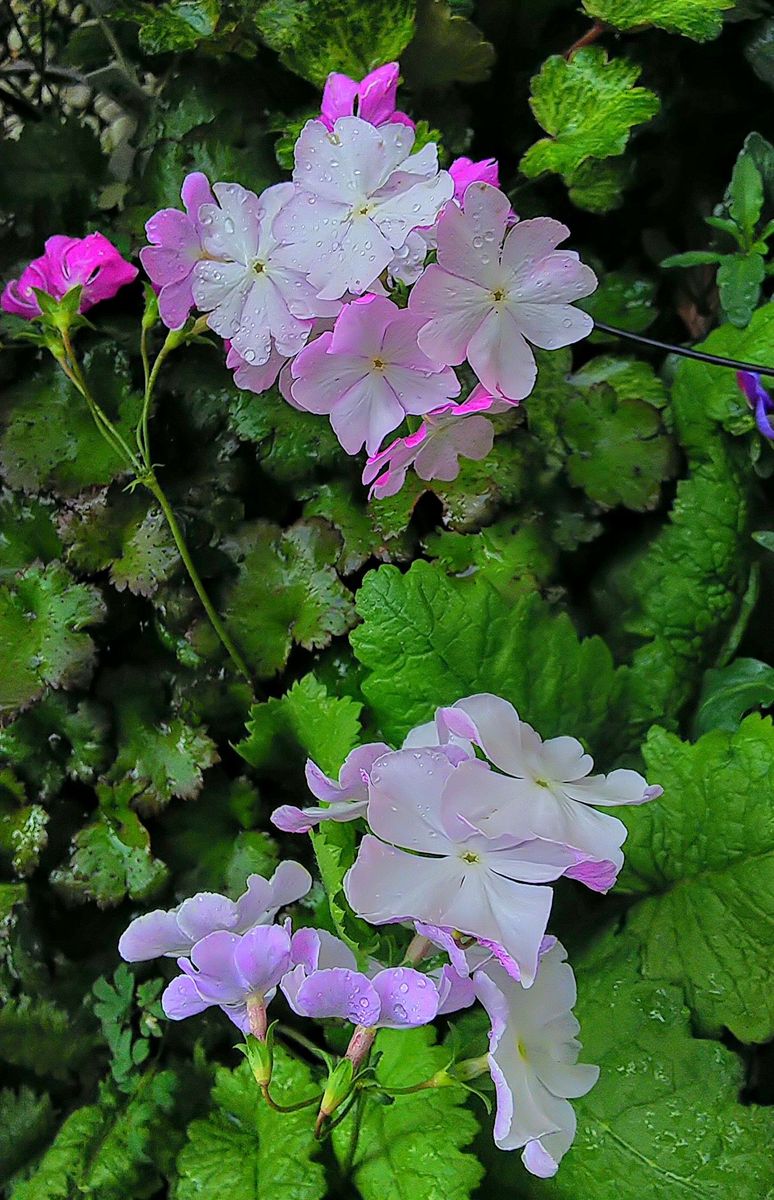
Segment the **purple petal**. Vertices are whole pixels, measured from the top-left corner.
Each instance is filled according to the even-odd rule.
[[[226,897],[216,893],[201,892],[183,902],[177,913],[177,922],[180,929],[190,940],[189,944],[196,942],[217,930],[231,930],[236,926],[238,917],[236,904]]]
[[[223,1005],[238,1004],[244,1000],[246,989],[235,961],[235,952],[240,943],[240,936],[224,931],[215,931],[196,943],[191,952],[191,965],[184,959],[179,960],[180,968],[193,979],[200,995],[211,1002]]]
[[[201,997],[192,978],[184,974],[172,980],[166,988],[161,999],[162,1008],[166,1016],[172,1020],[181,1020],[200,1013],[210,1007],[211,1002]]]
[[[439,1000],[438,1015],[443,1015],[455,1012],[473,1005],[476,1000],[476,992],[472,979],[468,976],[461,975],[452,967],[447,965],[443,967],[439,975],[437,984]]]
[[[289,933],[279,925],[256,926],[242,936],[233,953],[233,959],[242,981],[247,991],[265,994],[277,986],[281,978],[291,967],[290,950],[291,941]]]
[[[306,978],[296,994],[294,1008],[301,1015],[320,1018],[331,1017],[345,1018],[355,1025],[373,1026],[377,1023],[380,1013],[380,1000],[378,994],[366,976],[359,972],[340,968],[334,968],[314,972]]]
[[[160,956],[176,956],[183,953],[187,953],[191,946],[191,939],[181,932],[177,920],[177,913],[157,910],[139,917],[132,921],[119,940],[118,949],[121,956],[127,962],[145,961]]]
[[[381,1010],[378,1022],[380,1027],[393,1028],[414,1027],[430,1023],[437,1014],[439,1003],[438,993],[432,981],[428,977],[413,969],[403,966],[384,970],[373,976],[371,982],[380,1000]]]

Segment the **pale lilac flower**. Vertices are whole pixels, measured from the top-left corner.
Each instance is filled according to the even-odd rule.
[[[500,1150],[523,1149],[522,1159],[527,1170],[543,1179],[555,1175],[560,1161],[572,1143],[576,1128],[575,1112],[567,1100],[585,1095],[598,1080],[599,1067],[577,1063],[581,1047],[578,1041],[579,1024],[571,1012],[576,1000],[575,980],[563,947],[559,943],[542,959],[535,983],[528,991],[492,962],[473,976],[478,997],[490,1016],[489,1064],[496,1091],[497,1108],[493,1136]]]
[[[85,312],[97,303],[111,298],[124,286],[134,281],[139,271],[124,259],[113,245],[100,233],[93,233],[83,238],[73,238],[57,234],[47,239],[44,254],[30,262],[18,279],[10,281],[5,287],[0,298],[0,306],[4,311],[31,320],[41,313],[33,287],[60,301],[72,288],[82,286],[79,310]]]
[[[449,174],[438,169],[437,147],[431,142],[413,156],[414,131],[400,124],[387,124],[378,128],[357,117],[342,117],[329,132],[319,120],[308,121],[295,145],[294,193],[273,224],[276,236],[287,243],[287,261],[303,272],[324,300],[365,292],[389,264],[395,252],[404,245],[413,228],[433,224],[443,204],[452,197],[453,183]]]
[[[292,395],[297,404],[308,411],[328,415],[337,438],[348,453],[356,454],[365,443],[369,453],[374,453],[384,437],[402,422],[408,413],[419,414],[431,411],[459,392],[460,386],[453,371],[434,362],[417,347],[417,331],[422,321],[384,297],[367,297],[344,306],[332,333],[324,333],[301,352],[292,363]]]
[[[346,75],[334,72],[328,75],[323,92],[320,119],[328,130],[333,130],[336,120],[341,117],[355,115],[377,127],[394,121],[414,129],[414,122],[405,114],[396,109],[396,99],[399,76],[399,66],[397,62],[391,62],[367,74],[359,83]]]
[[[143,266],[158,293],[159,313],[164,324],[171,329],[179,329],[184,325],[194,306],[193,285],[193,269],[205,253],[202,243],[203,231],[198,212],[204,204],[214,204],[214,198],[207,176],[200,172],[194,172],[187,176],[182,184],[181,195],[185,211],[171,208],[162,209],[148,220],[145,227],[150,245],[141,250],[140,257]]]
[[[526,987],[533,981],[552,900],[551,888],[529,885],[554,881],[580,858],[564,846],[534,838],[530,832],[491,839],[481,834],[464,815],[467,805],[475,812],[477,788],[490,772],[485,764],[465,759],[455,768],[441,748],[392,752],[377,760],[370,774],[368,823],[376,836],[366,835],[360,843],[357,860],[344,879],[345,894],[355,913],[374,924],[413,920],[456,930],[501,945],[516,962]],[[448,804],[447,789],[457,773],[467,768],[483,777],[478,783],[473,779],[467,796]]]
[[[623,863],[622,847],[628,829],[619,819],[597,811],[592,805],[611,806],[647,803],[662,794],[662,788],[649,785],[637,771],[619,768],[606,775],[590,775],[594,762],[577,739],[564,736],[543,741],[533,728],[521,720],[511,703],[490,694],[480,694],[460,700],[452,707],[438,710],[437,718],[442,728],[472,740],[502,774],[472,775],[464,763],[449,785],[450,796],[468,797],[470,787],[476,789],[476,811],[469,809],[468,816],[478,830],[493,838],[528,829],[532,835],[561,843],[577,850],[584,861],[564,872],[597,891],[610,889]]]
[[[465,156],[460,156],[453,161],[449,168],[449,172],[454,182],[454,200],[461,206],[469,184],[476,182],[484,182],[496,188],[500,188],[498,160],[494,158],[475,161]]]
[[[438,222],[438,261],[427,268],[411,292],[409,307],[426,322],[418,335],[421,348],[439,361],[456,365],[467,359],[487,391],[518,402],[531,392],[537,373],[534,357],[528,342],[545,349],[559,348],[587,336],[593,328],[592,318],[570,303],[593,292],[597,277],[573,252],[555,249],[570,234],[566,226],[547,217],[519,221],[508,228],[511,211],[508,198],[497,189],[480,182],[470,184],[464,196],[464,210],[453,204],[447,205]]]
[[[397,439],[368,459],[361,478],[364,484],[372,484],[369,495],[381,499],[396,494],[405,482],[408,471],[412,466],[420,478],[426,481],[437,479],[448,481],[457,478],[460,468],[459,457],[480,461],[491,451],[494,439],[494,428],[483,412],[498,413],[511,407],[510,403],[487,393],[479,384],[465,402],[459,405],[448,404],[426,414],[419,429],[406,437]]]
[[[258,196],[235,183],[216,183],[213,188],[218,204],[203,204],[198,217],[204,232],[202,243],[207,257],[194,265],[193,294],[198,308],[209,314],[208,325],[225,339],[229,339],[236,351],[250,365],[265,364],[274,351],[287,357],[296,354],[307,341],[316,316],[334,316],[341,305],[319,300],[305,275],[288,264],[286,254],[272,230],[275,219],[294,194],[292,183],[275,184]]]
[[[306,833],[320,823],[329,820],[344,822],[354,820],[365,816],[368,802],[367,778],[374,761],[391,749],[384,743],[372,743],[355,748],[347,757],[339,772],[338,782],[331,779],[309,758],[305,767],[306,780],[311,794],[324,803],[326,807],[311,807],[304,809],[290,805],[283,805],[274,810],[270,818],[277,828],[285,832]]]
[[[439,1001],[438,990],[430,977],[408,967],[382,969],[375,963],[367,974],[358,970],[355,957],[343,942],[322,930],[303,929],[293,937],[292,950],[295,966],[282,980],[281,987],[291,1007],[298,1015],[319,1018],[341,1018],[371,1028],[407,1028],[427,1024],[437,1016]]]
[[[128,962],[144,961],[160,956],[176,956],[189,953],[194,944],[207,935],[217,930],[245,933],[255,926],[270,924],[280,909],[304,896],[312,887],[312,880],[307,870],[298,863],[287,861],[279,864],[270,880],[256,874],[249,875],[245,893],[235,901],[216,893],[198,893],[171,911],[156,910],[132,920],[119,942],[119,953]]]
[[[173,1020],[181,1020],[199,1013],[212,1006],[218,1006],[244,1034],[251,1032],[248,1005],[251,1000],[264,1009],[273,998],[280,980],[291,968],[291,936],[288,929],[275,925],[262,925],[242,935],[220,930],[209,934],[197,942],[190,951],[190,958],[180,958],[177,963],[183,974],[172,980],[162,995],[162,1007],[167,1017]]]
[[[518,965],[501,944],[488,939],[464,937],[457,930],[416,922],[414,922],[417,932],[445,951],[455,972],[466,978],[493,958],[515,980],[520,980],[520,973]],[[556,944],[556,938],[551,935],[544,935],[539,950],[539,960]]]

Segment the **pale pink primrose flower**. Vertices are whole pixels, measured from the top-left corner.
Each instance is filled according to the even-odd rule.
[[[438,170],[437,147],[431,142],[413,156],[414,131],[400,124],[385,124],[378,129],[359,117],[341,117],[329,132],[319,120],[308,121],[295,145],[294,194],[275,220],[274,234],[286,244],[287,261],[306,274],[310,283],[324,300],[367,291],[416,227],[433,224],[440,210],[453,193],[453,183],[448,172]]]
[[[194,265],[193,292],[198,309],[209,313],[208,325],[230,343],[249,365],[265,365],[274,351],[287,357],[296,354],[309,338],[315,316],[334,316],[341,306],[337,303],[319,300],[305,275],[287,264],[285,252],[272,231],[275,218],[295,192],[292,183],[276,184],[258,196],[235,183],[216,183],[213,188],[218,204],[204,204],[199,211],[199,220],[204,231],[203,246],[208,257]]]
[[[110,299],[124,286],[134,281],[139,271],[124,259],[113,245],[100,233],[93,233],[81,238],[73,238],[62,235],[55,235],[47,239],[43,255],[31,261],[18,278],[9,282],[5,287],[0,298],[0,306],[4,311],[30,320],[40,315],[40,308],[33,288],[46,293],[58,301],[79,284],[82,288],[79,310],[85,312],[99,302]]]
[[[457,478],[460,469],[459,458],[481,461],[491,451],[494,439],[494,428],[483,412],[497,413],[512,407],[510,403],[490,394],[479,384],[463,404],[443,406],[425,415],[421,426],[416,432],[395,441],[369,458],[364,469],[362,479],[364,484],[372,484],[369,495],[380,499],[396,494],[405,482],[408,471],[412,466],[421,479],[450,481]]]
[[[237,934],[245,933],[254,927],[271,923],[280,909],[305,895],[312,886],[311,876],[303,866],[292,861],[281,862],[270,879],[254,874],[248,877],[246,891],[235,901],[216,893],[205,892],[194,895],[172,910],[155,910],[133,920],[120,938],[118,948],[123,960],[130,962],[144,961],[160,956],[187,955],[195,944],[210,933],[221,930]]]
[[[475,781],[467,799],[448,804],[447,787],[458,771],[467,768],[484,776],[489,773],[485,764],[465,759],[456,768],[441,749],[396,751],[376,761],[370,774],[368,820],[372,832],[361,841],[356,862],[344,878],[345,895],[356,913],[373,924],[412,920],[452,929],[501,945],[517,964],[525,987],[533,981],[552,900],[551,888],[531,885],[551,882],[578,861],[578,854],[558,844],[513,834],[493,839],[480,834],[465,817],[466,802],[475,807]]]
[[[225,344],[227,349],[226,366],[233,371],[234,382],[239,389],[261,394],[270,389],[278,379],[282,370],[290,360],[288,356],[279,353],[273,343],[268,358],[265,362],[258,364],[248,362],[236,349],[230,341],[226,340]]]
[[[433,979],[412,968],[400,967],[384,969],[372,962],[367,972],[358,970],[354,954],[338,939],[322,930],[302,929],[293,937],[291,954],[296,965],[282,979],[281,988],[292,1009],[299,1015],[317,1018],[341,1018],[371,1028],[409,1028],[430,1023],[438,1013],[439,994]]]
[[[328,75],[323,92],[320,119],[328,130],[333,130],[337,118],[355,115],[377,127],[394,121],[414,129],[414,122],[405,114],[396,109],[396,100],[399,77],[399,66],[397,62],[391,62],[372,71],[359,82],[343,74],[334,72]]]
[[[308,786],[313,796],[324,803],[325,807],[311,807],[304,809],[291,805],[283,805],[274,810],[270,818],[273,824],[284,832],[305,833],[324,821],[351,821],[365,816],[368,802],[367,778],[374,761],[391,749],[384,743],[373,743],[358,747],[350,752],[341,768],[337,782],[329,778],[311,759],[307,760],[305,771]]]
[[[564,736],[543,741],[533,728],[521,720],[511,703],[490,694],[480,694],[460,700],[453,707],[440,709],[437,716],[441,729],[466,737],[479,746],[498,772],[472,776],[464,763],[449,785],[450,804],[458,792],[460,799],[469,797],[471,787],[476,791],[476,807],[467,809],[471,823],[487,836],[496,837],[528,827],[532,835],[574,847],[582,861],[564,873],[598,891],[607,891],[613,884],[624,860],[621,847],[628,833],[624,823],[594,807],[648,803],[663,793],[659,786],[650,786],[638,772],[620,768],[607,775],[590,775],[594,762],[577,739]]]
[[[555,249],[570,234],[566,226],[549,218],[533,218],[508,226],[511,204],[502,192],[485,183],[470,183],[464,195],[464,210],[453,204],[447,205],[437,224],[438,260],[427,268],[412,290],[408,307],[426,322],[418,334],[421,348],[436,360],[455,365],[467,359],[486,390],[516,402],[528,396],[533,387],[538,372],[529,342],[544,349],[557,349],[587,336],[594,326],[591,317],[570,303],[593,292],[597,284],[596,276],[574,252]]]
[[[372,455],[385,437],[400,424],[408,413],[423,415],[459,393],[460,385],[453,371],[434,362],[417,347],[417,332],[422,320],[383,297],[367,297],[344,306],[332,333],[324,333],[301,352],[292,363],[292,395],[297,404],[308,411],[328,415],[335,434],[348,454],[356,454],[364,444]]]
[[[476,993],[490,1016],[489,1065],[496,1092],[495,1143],[502,1151],[523,1148],[522,1159],[527,1170],[542,1179],[553,1176],[574,1138],[577,1122],[570,1100],[584,1095],[598,1082],[599,1067],[577,1063],[581,1047],[577,1039],[579,1025],[572,1012],[576,997],[575,981],[563,947],[558,943],[542,958],[534,985],[526,990],[493,961],[476,971],[474,978]]]
[[[199,210],[204,204],[214,204],[214,197],[207,177],[202,172],[193,172],[185,178],[181,191],[185,212],[172,208],[160,210],[146,222],[145,230],[151,245],[141,249],[140,258],[143,266],[158,293],[159,313],[164,324],[171,329],[179,329],[184,325],[194,306],[193,289],[193,271],[196,264],[205,254],[202,243],[203,230],[199,217]]]

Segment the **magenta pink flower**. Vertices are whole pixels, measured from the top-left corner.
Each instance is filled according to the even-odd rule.
[[[292,362],[292,392],[295,402],[308,411],[328,415],[335,433],[347,453],[356,454],[365,444],[370,454],[375,452],[384,437],[398,426],[408,414],[428,413],[459,393],[460,386],[452,369],[440,366],[417,347],[417,335],[422,319],[382,297],[367,297],[344,306],[332,333],[325,333],[306,347]]]
[[[496,188],[500,187],[498,161],[494,158],[475,161],[461,155],[453,161],[449,168],[449,172],[454,182],[454,199],[461,205],[468,186],[474,182],[484,182]]]
[[[493,449],[494,428],[483,412],[497,413],[511,407],[510,403],[491,395],[479,384],[462,405],[448,404],[425,415],[421,426],[414,434],[394,440],[388,447],[369,458],[364,469],[362,479],[364,484],[372,484],[370,495],[379,499],[394,495],[402,488],[411,466],[422,480],[440,479],[446,481],[454,480],[460,472],[459,457],[479,461]]]
[[[466,358],[488,391],[514,401],[525,398],[533,388],[537,371],[530,343],[545,349],[557,349],[587,336],[593,328],[593,319],[570,303],[593,292],[597,284],[596,275],[572,252],[555,249],[570,234],[566,226],[549,218],[536,218],[509,224],[511,209],[507,196],[487,183],[470,183],[464,196],[464,209],[448,203],[437,223],[438,261],[427,268],[412,290],[409,309],[425,321],[419,335],[420,348],[438,361],[456,365]]]
[[[10,281],[3,290],[0,305],[5,311],[30,320],[41,313],[33,287],[59,300],[68,292],[79,284],[83,289],[80,302],[80,311],[85,312],[97,303],[111,298],[124,286],[134,281],[139,271],[123,258],[112,244],[100,233],[93,233],[83,238],[73,238],[56,234],[46,241],[44,254],[30,263],[17,280]]]
[[[139,252],[142,264],[152,283],[159,293],[159,310],[162,321],[170,329],[182,328],[194,305],[192,286],[194,265],[205,255],[202,244],[203,232],[198,213],[202,205],[215,203],[208,178],[201,171],[188,174],[180,190],[185,212],[172,208],[162,209],[147,221],[145,228],[151,245]]]
[[[377,127],[390,122],[403,124],[413,129],[415,123],[405,114],[396,110],[396,96],[399,77],[399,66],[396,61],[378,68],[364,77],[359,83],[346,75],[334,72],[328,76],[323,93],[320,119],[328,130],[332,130],[335,122],[339,117],[355,115]]]

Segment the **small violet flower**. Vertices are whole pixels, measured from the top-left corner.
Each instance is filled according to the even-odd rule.
[[[774,413],[774,399],[763,385],[759,374],[749,371],[738,371],[737,376],[738,385],[753,410],[757,427],[760,433],[767,439],[774,440],[774,425],[771,418]]]
[[[396,109],[396,99],[399,76],[399,66],[397,62],[391,62],[367,74],[359,83],[346,75],[334,72],[328,76],[323,91],[320,120],[329,131],[333,130],[336,120],[341,117],[354,115],[377,127],[393,122],[405,125],[413,130],[414,122],[405,114]]]
[[[306,347],[292,362],[292,397],[299,406],[308,411],[327,415],[340,442],[349,455],[357,453],[365,443],[369,454],[375,453],[384,437],[397,427],[408,413],[424,415],[458,394],[461,387],[453,371],[432,360],[417,345],[417,333],[423,320],[383,297],[367,297],[344,306],[332,333],[324,333]]]
[[[285,243],[286,260],[302,272],[324,300],[365,292],[377,279],[414,228],[432,225],[453,192],[452,176],[438,168],[437,147],[432,142],[413,155],[414,131],[401,124],[385,124],[378,129],[359,117],[338,118],[331,132],[318,119],[307,122],[295,146],[294,193],[275,220],[274,235]]]
[[[408,967],[382,969],[377,965],[367,974],[358,970],[355,956],[343,942],[322,930],[304,929],[293,936],[292,952],[296,967],[282,978],[281,987],[291,1007],[298,1015],[316,1018],[344,1018],[353,1024],[374,1028],[408,1028],[428,1024],[438,1014],[439,994],[434,982],[430,977]]]
[[[544,349],[557,349],[587,336],[593,328],[593,319],[570,303],[593,292],[597,284],[596,275],[572,252],[555,249],[570,234],[566,226],[549,218],[534,218],[510,224],[511,210],[507,196],[487,183],[470,183],[464,195],[464,209],[448,203],[438,222],[437,262],[426,269],[412,291],[408,306],[425,321],[418,338],[422,350],[439,361],[455,365],[467,359],[488,392],[516,401],[527,397],[535,383],[537,368],[529,342]]]
[[[202,205],[215,203],[208,178],[201,171],[187,175],[182,185],[181,194],[185,212],[172,208],[162,209],[148,220],[145,227],[150,245],[141,250],[140,259],[145,270],[158,293],[159,313],[162,321],[170,329],[181,329],[194,307],[192,284],[194,267],[205,255],[202,240],[204,230],[198,217]]]
[[[292,861],[286,861],[279,864],[270,880],[256,874],[248,876],[246,892],[235,901],[216,893],[202,892],[187,899],[177,908],[169,911],[157,910],[143,915],[131,922],[119,941],[119,953],[128,962],[144,961],[160,956],[187,955],[198,941],[214,931],[227,931],[237,934],[245,933],[254,927],[270,924],[280,909],[306,895],[313,883],[307,869]]]
[[[391,752],[375,762],[369,780],[368,824],[373,832],[362,839],[356,861],[345,877],[344,890],[353,911],[373,924],[412,920],[456,930],[503,947],[517,965],[525,986],[532,984],[552,902],[551,888],[531,885],[554,881],[581,858],[573,849],[545,840],[535,839],[528,829],[492,839],[480,833],[466,816],[466,808],[476,812],[478,790],[489,771],[485,764],[465,758],[455,767],[442,748]],[[457,772],[467,767],[475,774],[464,795],[449,803],[446,791]]]
[[[567,1100],[585,1095],[598,1080],[599,1067],[577,1063],[581,1047],[576,1037],[580,1026],[571,1011],[576,999],[575,981],[563,947],[557,943],[542,959],[534,985],[527,991],[492,961],[474,974],[475,992],[490,1016],[489,1065],[496,1092],[495,1144],[502,1150],[523,1148],[522,1159],[527,1170],[541,1178],[552,1177],[574,1138],[576,1127],[575,1112]]]
[[[268,188],[259,196],[235,183],[216,183],[213,188],[218,204],[203,204],[198,213],[203,232],[202,244],[207,257],[194,264],[193,295],[198,308],[209,314],[208,325],[225,339],[229,339],[236,352],[251,366],[268,363],[273,351],[286,356],[295,355],[308,340],[315,316],[335,316],[341,304],[319,300],[305,275],[288,264],[285,252],[272,231],[275,218],[295,193],[292,183],[281,183]]]
[[[483,412],[498,413],[512,406],[508,402],[490,395],[479,384],[462,405],[448,404],[426,414],[419,429],[406,437],[396,439],[391,444],[368,459],[361,478],[364,484],[371,484],[370,496],[380,499],[395,495],[405,482],[409,468],[413,467],[417,475],[424,480],[440,479],[446,481],[454,480],[460,472],[459,457],[479,461],[493,449],[494,428]]]
[[[325,803],[327,807],[311,807],[303,809],[290,805],[284,805],[274,810],[270,819],[276,827],[285,832],[306,833],[320,823],[327,820],[346,822],[365,816],[368,803],[367,778],[374,761],[390,751],[385,743],[373,743],[358,747],[349,754],[341,768],[337,782],[331,779],[310,759],[306,762],[305,773],[309,789],[316,798]]]
[[[189,958],[177,959],[182,974],[171,981],[162,995],[162,1007],[167,1017],[173,1020],[181,1020],[199,1013],[212,1006],[218,1006],[245,1033],[262,1033],[260,1026],[256,1026],[255,1011],[263,1014],[267,1005],[273,998],[280,980],[291,968],[291,936],[288,930],[278,925],[261,925],[241,935],[221,930],[208,934],[192,947]]]
[[[60,301],[73,287],[81,285],[80,311],[85,312],[99,302],[110,299],[124,286],[134,281],[139,271],[124,259],[113,245],[100,233],[93,233],[83,238],[73,238],[62,235],[53,236],[46,240],[44,254],[30,262],[17,279],[9,282],[4,289],[0,298],[0,307],[7,312],[30,320],[40,315],[40,308],[33,287]]]
[[[594,762],[575,737],[557,737],[544,742],[532,727],[522,721],[510,703],[489,693],[461,699],[453,707],[437,710],[438,726],[474,742],[498,770],[482,774],[479,761],[462,764],[449,784],[448,804],[467,804],[467,814],[474,828],[492,838],[528,831],[531,836],[558,842],[577,851],[580,861],[564,873],[598,891],[608,891],[623,864],[622,846],[628,829],[619,819],[597,811],[592,805],[611,806],[647,803],[662,794],[662,788],[649,785],[637,771],[619,768],[608,775],[590,775]],[[477,799],[472,807],[468,801],[473,792]]]

